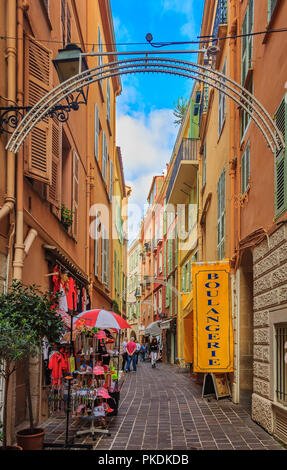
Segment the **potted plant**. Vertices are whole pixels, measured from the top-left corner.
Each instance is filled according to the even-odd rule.
[[[8,393],[10,378],[15,371],[17,362],[25,357],[29,351],[33,351],[36,345],[35,338],[28,328],[24,326],[11,323],[7,318],[0,318],[0,375],[3,377],[5,386],[4,387],[3,418],[3,423],[1,423],[1,433],[2,449],[5,450],[21,450],[21,447],[13,446],[7,446],[7,415]]]
[[[73,211],[69,209],[63,204],[62,203],[61,210],[61,221],[67,231],[72,224],[73,222]]]
[[[44,437],[45,429],[35,427],[32,404],[30,385],[29,361],[30,357],[40,354],[41,350],[42,341],[45,336],[50,342],[58,342],[65,331],[65,326],[60,316],[55,313],[55,305],[58,299],[57,295],[53,297],[50,292],[43,293],[35,284],[25,288],[20,281],[13,281],[12,285],[8,293],[0,295],[0,322],[6,320],[9,324],[11,328],[17,328],[30,333],[29,341],[27,341],[26,348],[20,359],[25,359],[27,363],[26,386],[26,394],[29,419],[29,428],[18,431],[16,435],[18,444],[25,450],[38,450],[43,448]]]

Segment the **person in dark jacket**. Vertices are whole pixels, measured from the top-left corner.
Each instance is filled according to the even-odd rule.
[[[153,338],[151,344],[150,343],[150,348],[151,360],[152,368],[155,368],[156,366],[156,362],[159,348],[158,343],[156,338]]]

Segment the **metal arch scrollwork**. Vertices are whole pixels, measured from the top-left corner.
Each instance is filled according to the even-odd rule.
[[[30,110],[31,108],[30,106],[29,108],[23,107],[6,107],[2,108],[1,107],[0,122],[0,134],[4,132],[9,134],[13,134],[14,131],[17,127],[23,118],[26,110]]]
[[[71,111],[77,111],[80,104],[87,104],[87,97],[82,89],[81,89],[65,98],[67,103],[66,105],[56,105],[50,109],[47,109],[46,115],[52,118],[55,118],[61,123],[68,121]],[[12,107],[0,107],[0,135],[3,133],[12,134],[21,122],[27,112],[29,112],[32,108],[32,106],[28,106],[18,107],[10,106]]]

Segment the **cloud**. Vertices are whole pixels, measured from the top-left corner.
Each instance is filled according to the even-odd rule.
[[[178,129],[174,124],[173,110],[169,109],[153,109],[147,115],[143,112],[134,112],[130,111],[130,114],[120,114],[117,120],[117,145],[121,147],[126,184],[132,187],[132,191],[129,201],[129,239],[134,238],[138,232],[140,225],[140,221],[146,210],[147,198],[154,175],[161,175],[171,157],[171,154],[176,137]]]
[[[120,114],[117,120],[117,132],[118,140],[117,144],[121,147],[124,161],[125,172],[127,180],[132,180],[141,175],[149,173],[152,167],[153,174],[161,174],[166,164],[170,159],[172,146],[176,136],[177,130],[173,123],[173,111],[170,109],[154,109],[147,115],[142,112],[134,112],[130,114]]]

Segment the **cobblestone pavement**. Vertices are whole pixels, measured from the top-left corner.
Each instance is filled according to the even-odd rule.
[[[127,373],[122,390],[118,415],[110,419],[109,429],[111,436],[101,435],[93,442],[90,437],[77,438],[76,443],[93,443],[94,450],[132,450],[136,449],[153,450],[285,450],[278,442],[258,425],[252,421],[248,410],[242,406],[233,404],[230,399],[222,399],[218,401],[214,398],[208,400],[201,397],[202,386],[197,384],[184,372],[176,366],[158,364],[156,369],[152,369],[150,363],[139,363],[137,373]],[[47,442],[64,442],[65,422],[51,418],[45,424]],[[73,421],[70,428],[72,436],[77,429]]]

